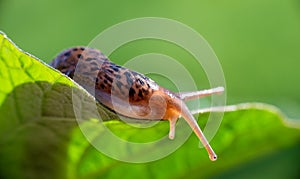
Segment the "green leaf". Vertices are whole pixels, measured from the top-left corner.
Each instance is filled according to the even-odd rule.
[[[300,145],[299,121],[288,120],[279,110],[269,105],[252,103],[235,106],[236,110],[225,113],[222,123],[211,144],[220,158],[215,162],[211,162],[204,149],[198,149],[199,140],[192,134],[185,143],[173,153],[159,160],[146,163],[129,163],[117,160],[109,157],[99,151],[97,145],[111,145],[109,136],[104,129],[109,129],[117,136],[125,141],[144,143],[157,140],[168,134],[169,127],[167,121],[160,121],[155,125],[145,129],[134,127],[141,125],[134,121],[133,126],[117,120],[117,116],[113,113],[95,102],[94,98],[74,82],[68,78],[31,55],[20,50],[1,32],[0,37],[0,159],[0,178],[114,178],[118,177],[127,178],[139,177],[148,178],[178,178],[187,177],[192,178],[220,176],[235,177],[243,176],[233,171],[252,172],[246,170],[245,166],[257,171],[259,170],[253,166],[273,165],[278,161],[285,162],[289,169],[283,176],[292,177],[298,174],[299,167],[300,155],[296,152]],[[159,145],[151,145],[149,150],[140,150],[130,147],[127,143],[114,146],[109,148],[111,153],[115,152],[130,159],[143,159],[169,148],[175,147],[176,140],[180,140],[183,133],[182,128],[186,127],[185,122],[178,122],[176,138],[173,142],[166,139]],[[199,122],[203,129],[206,123],[209,114],[205,113],[199,117]],[[291,164],[282,157],[275,158],[282,155],[295,162]],[[99,121],[100,117],[104,121]]]

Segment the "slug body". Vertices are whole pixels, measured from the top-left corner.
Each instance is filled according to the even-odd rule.
[[[216,160],[217,157],[202,132],[193,116],[185,104],[184,101],[222,92],[224,89],[221,87],[202,91],[179,93],[175,93],[161,87],[152,80],[144,75],[113,63],[103,54],[99,50],[83,47],[75,47],[66,50],[61,53],[52,61],[51,66],[52,66],[73,79],[94,95],[97,100],[104,105],[114,111],[122,115],[132,118],[140,119],[157,120],[162,119],[170,121],[170,127],[169,138],[173,139],[175,135],[175,127],[177,119],[181,116],[186,120],[207,150],[211,160]]]

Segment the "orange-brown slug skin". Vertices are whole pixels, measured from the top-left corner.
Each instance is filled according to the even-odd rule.
[[[181,93],[175,93],[164,88],[155,83],[154,81],[144,75],[113,63],[102,53],[98,50],[85,47],[73,47],[62,52],[49,64],[71,78],[82,86],[96,98],[101,103],[115,112],[127,117],[145,120],[156,120],[165,119],[170,121],[170,127],[169,138],[173,139],[175,135],[175,128],[176,122],[179,116],[182,116],[190,126],[205,147],[211,160],[216,160],[217,157],[213,150],[206,139],[192,114],[183,101],[194,99],[222,92],[224,88],[220,87],[207,90]]]
[[[143,119],[168,119],[170,115],[177,114],[178,117],[181,110],[172,104],[172,100],[176,95],[172,92],[159,86],[152,80],[144,75],[113,63],[102,53],[98,50],[84,47],[75,47],[66,50],[61,53],[51,62],[51,66],[59,70],[63,73],[76,81],[76,78],[85,79],[87,80],[80,81],[95,87],[94,95],[99,102],[116,112],[128,117]],[[94,81],[91,83],[86,81],[88,80]],[[89,78],[93,76],[95,78]],[[130,110],[128,107],[129,104]]]

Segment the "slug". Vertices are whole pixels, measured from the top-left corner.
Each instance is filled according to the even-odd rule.
[[[191,92],[175,93],[158,85],[157,83],[144,75],[113,63],[102,53],[98,50],[86,47],[73,47],[62,52],[49,64],[71,78],[80,84],[82,83],[87,84],[82,86],[89,91],[89,87],[93,87],[95,97],[100,103],[119,114],[132,118],[143,120],[169,120],[170,125],[169,138],[173,139],[175,135],[175,126],[178,118],[182,116],[193,130],[194,132],[205,147],[209,155],[209,158],[213,161],[217,160],[217,156],[210,145],[207,140],[192,114],[184,102],[185,101],[202,97],[217,93],[220,93],[224,91],[224,87],[219,87],[207,90]]]

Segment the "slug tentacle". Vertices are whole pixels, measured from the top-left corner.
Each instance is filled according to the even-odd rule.
[[[209,143],[203,133],[194,117],[186,105],[181,99],[177,98],[173,98],[172,102],[174,106],[176,106],[178,110],[179,110],[181,115],[189,125],[192,129],[201,142],[203,144],[209,155],[209,158],[213,161],[217,160],[217,156],[211,147]],[[175,125],[172,119],[168,119],[170,120],[170,134],[176,133],[175,132]]]
[[[182,116],[187,122],[194,131],[194,132],[197,136],[201,142],[204,146],[208,153],[211,160],[214,161],[217,159],[217,156],[211,147],[207,140],[202,131],[198,125],[192,114],[191,114],[186,105],[182,105]]]
[[[178,119],[179,118],[172,118],[174,119],[169,119],[170,124],[169,139],[173,140],[175,137],[175,131],[176,123]]]
[[[199,91],[188,92],[184,92],[176,93],[180,98],[181,99],[185,101],[186,101],[199,98],[207,96],[214,94],[219,94],[223,92],[224,91],[224,87],[215,87],[217,88],[213,88]]]

